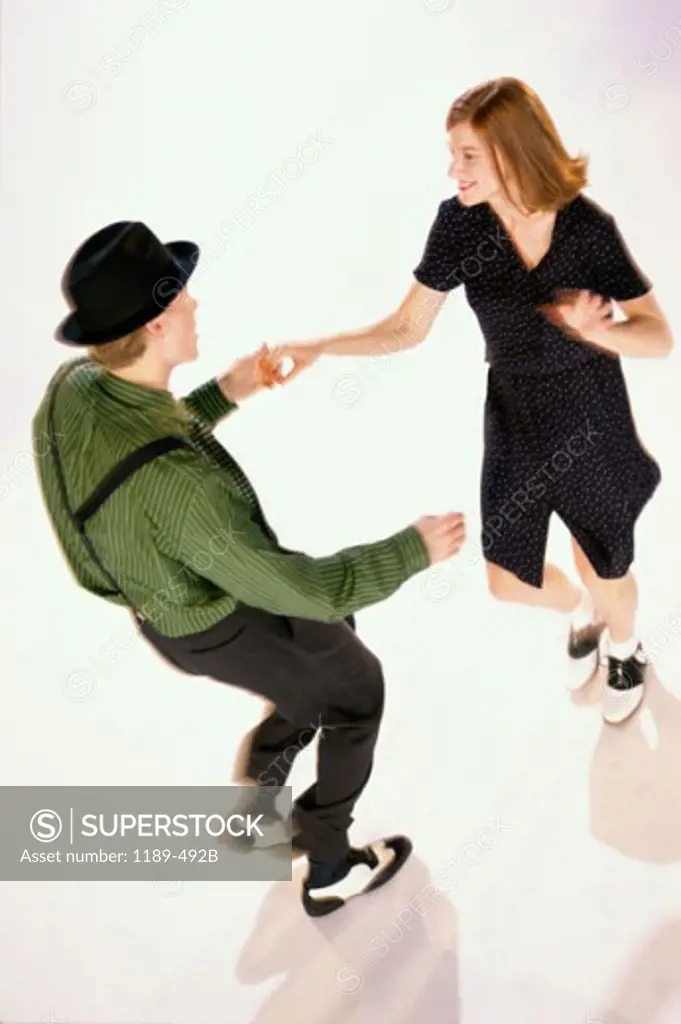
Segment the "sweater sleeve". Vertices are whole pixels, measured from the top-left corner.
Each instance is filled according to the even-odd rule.
[[[237,404],[232,402],[226,398],[216,378],[212,378],[185,396],[183,400],[188,407],[211,429],[216,426],[219,422],[238,408]]]
[[[340,620],[361,609],[380,602],[392,595],[412,576],[426,568],[430,562],[421,534],[413,527],[409,527],[383,540],[342,550],[330,556],[314,558],[299,552],[288,552],[277,549],[251,518],[248,506],[234,501],[216,482],[209,479],[195,492],[185,517],[177,556],[187,564],[200,566],[199,573],[242,603],[276,614],[326,621]]]

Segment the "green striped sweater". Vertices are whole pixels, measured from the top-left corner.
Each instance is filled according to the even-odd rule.
[[[352,547],[320,559],[282,549],[265,519],[253,487],[240,467],[213,435],[213,428],[238,407],[228,401],[214,378],[179,401],[170,392],[127,381],[107,371],[87,357],[64,363],[50,381],[32,422],[38,475],[48,515],[63,553],[78,584],[106,600],[126,604],[93,561],[63,502],[55,469],[54,444],[58,444],[71,510],[80,506],[114,465],[135,449],[159,437],[182,432],[191,446],[163,455],[141,468],[111,496],[88,523],[87,532],[99,559],[144,618],[166,636],[188,635],[207,629],[242,604],[279,614],[332,622],[387,598],[412,576],[426,568],[429,560],[421,535],[412,526],[378,542]],[[48,401],[58,384],[53,439],[48,426]]]

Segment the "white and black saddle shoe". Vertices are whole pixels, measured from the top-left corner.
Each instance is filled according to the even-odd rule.
[[[342,908],[352,899],[372,892],[388,883],[405,864],[414,848],[407,836],[397,835],[375,841],[360,849],[351,848],[344,861],[323,869],[312,866],[303,883],[302,890],[302,902],[309,916],[323,916]]]

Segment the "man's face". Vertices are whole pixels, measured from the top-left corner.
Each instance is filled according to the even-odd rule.
[[[161,324],[160,339],[164,360],[170,367],[193,361],[197,358],[198,352],[195,313],[198,303],[185,287],[177,296],[159,318]]]

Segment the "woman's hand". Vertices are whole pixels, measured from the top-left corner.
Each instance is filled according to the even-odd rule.
[[[553,323],[560,327],[571,337],[589,343],[598,344],[598,337],[613,324],[613,307],[610,301],[584,290],[570,292],[563,292],[558,294],[554,303],[539,307],[540,311]]]
[[[284,378],[281,362],[278,358],[274,357],[272,352],[265,343],[255,352],[237,360],[223,376],[219,378],[219,384],[226,398],[231,402],[238,403],[250,397],[265,388],[271,388],[283,382]]]
[[[273,361],[277,363],[280,368],[282,377],[281,383],[288,383],[306,369],[314,365],[322,353],[322,347],[317,341],[307,343],[288,343],[273,347],[270,354]]]

